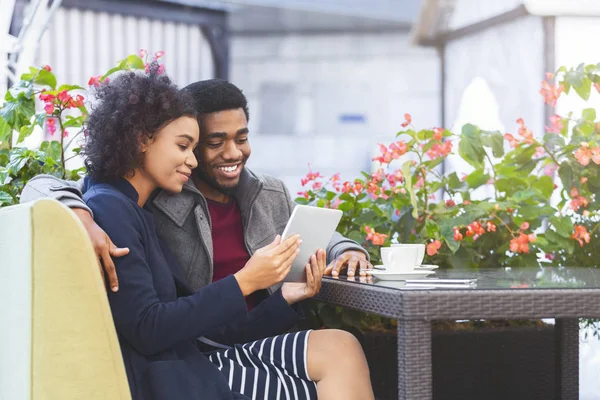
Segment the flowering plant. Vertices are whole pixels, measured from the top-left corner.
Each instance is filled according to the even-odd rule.
[[[86,89],[78,85],[64,84],[59,86],[50,66],[46,65],[40,68],[31,67],[28,73],[23,74],[18,81],[8,90],[0,107],[0,207],[18,203],[21,190],[31,178],[42,173],[54,175],[64,179],[77,180],[83,168],[71,170],[67,169],[67,162],[79,154],[80,148],[75,147],[77,138],[85,134],[85,120],[88,114],[85,102]],[[91,87],[98,86],[109,80],[109,76],[119,71],[148,69],[149,62],[147,53],[141,49],[139,55],[131,55],[122,60],[113,68],[102,75],[91,77],[87,84]],[[22,144],[37,128],[45,130],[51,139],[47,141],[43,141],[39,147],[29,148]],[[157,52],[151,61],[155,61],[163,56],[164,52]],[[164,71],[162,64],[158,72]]]
[[[542,262],[558,265],[571,264],[574,253],[580,253],[590,243],[599,224],[598,216],[600,188],[600,124],[596,123],[596,111],[589,107],[577,116],[573,113],[552,116],[544,133],[533,134],[521,117],[517,121],[517,134],[483,130],[471,124],[464,125],[459,135],[442,128],[416,130],[413,126],[411,117],[408,113],[395,141],[387,145],[379,144],[380,154],[373,158],[376,172],[363,172],[361,177],[348,181],[341,181],[339,173],[327,178],[311,170],[302,181],[304,188],[296,202],[340,209],[344,214],[338,229],[341,233],[361,243],[369,252],[374,262],[379,262],[379,248],[396,241],[402,243],[425,243],[429,262],[444,266],[465,268],[538,265]],[[592,86],[600,92],[600,65],[583,65],[570,69],[562,67],[554,74],[548,73],[540,91],[548,107],[554,107],[562,94],[574,90],[584,101],[589,99]],[[469,172],[461,174],[444,170],[444,161],[459,158],[469,164]],[[592,265],[594,257],[577,257],[578,265]]]

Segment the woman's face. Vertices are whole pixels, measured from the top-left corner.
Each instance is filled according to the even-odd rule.
[[[156,186],[170,192],[176,193],[181,191],[185,182],[189,181],[192,171],[198,164],[193,152],[199,140],[199,127],[195,118],[184,116],[173,121],[161,129],[150,143],[143,145],[144,159],[142,170],[143,175],[150,179]]]

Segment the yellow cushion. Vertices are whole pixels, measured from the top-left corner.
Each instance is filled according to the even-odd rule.
[[[30,318],[29,349],[22,349],[22,355],[30,357],[30,398],[34,400],[49,399],[129,399],[130,395],[119,346],[106,294],[93,249],[83,226],[74,213],[54,200],[43,199],[36,202],[3,209],[0,213],[0,226],[5,230],[4,220],[14,223],[15,215],[21,220],[17,223],[31,225],[30,254],[14,254],[8,259],[30,261],[29,283],[30,307],[28,311]],[[0,270],[15,268],[20,262],[3,263]],[[20,271],[12,271],[12,275],[29,275],[21,264]],[[29,221],[23,210],[28,210]],[[19,241],[17,236],[8,240]],[[5,312],[0,309],[0,317]],[[12,284],[6,281],[3,286]],[[3,394],[0,388],[0,399]]]

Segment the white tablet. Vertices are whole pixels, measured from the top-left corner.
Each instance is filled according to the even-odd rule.
[[[301,205],[297,205],[294,209],[282,235],[282,240],[294,234],[299,234],[302,241],[299,254],[294,261],[291,270],[283,282],[306,282],[306,275],[305,268],[306,264],[310,262],[310,256],[316,253],[318,249],[326,250],[333,235],[343,214],[341,210],[314,207]]]

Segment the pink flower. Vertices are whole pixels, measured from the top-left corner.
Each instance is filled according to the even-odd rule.
[[[93,86],[98,87],[101,83],[101,76],[99,75],[97,76],[93,76],[89,79],[88,84],[89,86]]]
[[[323,184],[324,183],[316,181],[318,182],[314,182],[312,186],[312,190],[317,191],[319,191],[323,186]]]
[[[528,222],[523,222],[520,228],[521,230],[525,230],[529,229],[530,225]]]
[[[515,148],[519,146],[520,142],[511,134],[510,133],[506,133],[504,136],[504,139],[508,141],[511,148]]]
[[[143,49],[140,49],[138,52],[139,57],[143,59],[147,56],[147,51]]]
[[[402,127],[406,127],[412,122],[412,118],[410,114],[406,113],[404,115],[405,120],[401,125]]]
[[[159,59],[163,57],[165,53],[164,51],[157,51],[155,54],[155,59]]]
[[[544,98],[544,102],[554,107],[558,99],[564,90],[564,86],[562,83],[558,86],[551,85],[546,81],[542,81],[542,88],[540,89],[540,93]]]
[[[560,134],[562,130],[564,127],[564,125],[560,116],[555,114],[551,117],[550,118],[551,125],[550,127],[546,126],[545,130],[549,133],[553,133]]]
[[[159,66],[157,70],[157,74],[160,75],[161,75],[165,72],[165,68],[164,64],[163,64],[159,65]]]
[[[553,176],[556,171],[558,168],[558,166],[556,164],[552,163],[550,164],[549,164],[544,167],[544,171],[545,175],[549,176]]]
[[[545,153],[545,151],[543,147],[538,147],[537,146],[536,151],[534,154],[534,158],[541,158]]]
[[[301,192],[297,192],[298,195],[304,197],[305,199],[309,199],[310,196],[308,191],[305,191]]]
[[[438,141],[442,141],[443,137],[443,129],[437,127],[433,129],[434,135],[434,139]]]
[[[48,114],[52,114],[54,111],[54,104],[49,102],[50,103],[46,103],[46,105],[44,107],[45,112]]]
[[[521,135],[524,139],[523,141],[528,144],[532,144],[534,141],[534,139],[532,131],[526,127],[522,118],[518,118],[517,122],[520,126],[519,131],[519,135]]]
[[[589,163],[592,156],[592,152],[589,148],[589,144],[584,142],[582,142],[579,149],[575,151],[574,156],[579,163],[583,166],[587,166]]]
[[[56,126],[56,120],[53,118],[48,118],[46,121],[46,125],[47,131],[51,134],[49,135],[54,135],[57,129]]]

